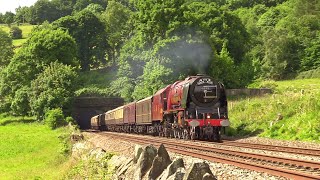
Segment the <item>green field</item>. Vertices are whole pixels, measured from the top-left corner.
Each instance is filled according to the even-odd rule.
[[[13,40],[13,44],[15,47],[19,47],[20,46],[24,43],[31,32],[34,26],[34,25],[27,24],[23,24],[19,26],[18,26],[22,31],[22,39],[15,39]],[[9,33],[10,29],[7,25],[1,24],[0,27],[2,29],[8,33]]]
[[[229,117],[233,125],[227,131],[228,135],[246,136],[255,135],[279,139],[314,141],[320,142],[320,79],[302,79],[300,80],[281,81],[277,82],[272,81],[252,84],[252,87],[270,87],[274,90],[273,94],[260,97],[234,99],[229,101]]]
[[[66,128],[61,128],[56,130],[52,130],[45,125],[35,121],[34,118],[12,117],[6,117],[0,116],[0,171],[0,179],[61,179],[69,168],[68,158],[64,153],[64,143],[62,143],[61,137],[65,136]]]

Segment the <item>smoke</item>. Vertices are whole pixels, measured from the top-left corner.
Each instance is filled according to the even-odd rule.
[[[181,73],[185,75],[193,75],[196,73],[201,73],[206,74],[209,69],[210,61],[212,60],[213,54],[212,48],[206,43],[198,38],[194,37],[192,38],[180,38],[177,40],[168,44],[159,50],[158,53],[159,55],[170,59],[171,61],[170,67],[175,71],[179,71],[181,75]]]

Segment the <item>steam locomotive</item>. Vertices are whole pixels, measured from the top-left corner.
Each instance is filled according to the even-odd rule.
[[[117,108],[95,116],[91,118],[91,125],[93,129],[130,133],[147,134],[158,136],[170,137],[184,139],[201,139],[218,142],[221,141],[221,133],[222,127],[226,127],[230,125],[228,117],[227,100],[224,85],[208,76],[199,74],[195,76],[189,76],[184,80],[173,83],[158,91],[154,95],[138,101],[133,102]]]

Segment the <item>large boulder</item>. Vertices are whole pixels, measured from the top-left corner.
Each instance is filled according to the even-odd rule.
[[[174,172],[175,173],[171,175],[171,176],[166,179],[167,180],[183,180],[183,178],[185,174],[185,169],[181,167],[182,168],[179,168]]]
[[[166,180],[167,179],[172,175],[180,168],[184,168],[185,166],[184,167],[184,162],[182,158],[176,158],[167,168],[162,174],[160,179],[162,180]]]
[[[98,147],[98,148],[93,149],[89,152],[88,156],[89,154],[89,158],[94,158],[96,160],[100,160],[105,156],[106,152],[104,149]]]
[[[214,180],[215,179],[210,169],[208,164],[207,163],[203,161],[204,162],[197,162],[193,163],[187,171],[183,179],[184,180],[203,180],[203,179],[205,175],[206,180],[210,180],[208,178],[212,177],[205,174],[208,174],[212,175],[213,179],[211,180]]]
[[[119,156],[115,155],[113,156],[112,156],[110,160],[108,162],[110,166],[109,167],[110,170],[113,171],[119,169],[119,167],[128,159],[124,156]]]
[[[133,161],[133,160],[134,159],[130,158],[126,160],[118,169],[116,173],[119,177],[120,176],[126,173],[126,172],[131,165],[132,167]]]
[[[72,132],[71,136],[70,137],[72,143],[78,142],[79,141],[84,140],[84,137],[82,133],[80,133]]]
[[[207,173],[203,176],[202,180],[216,180],[216,178],[211,174]]]
[[[145,175],[152,165],[153,161],[157,154],[157,150],[153,145],[149,145],[145,147],[141,153],[141,154],[137,162],[136,166],[136,170],[134,175],[134,179],[143,179],[141,178]]]
[[[163,144],[161,144],[158,150],[157,156],[154,159],[151,167],[150,170],[148,177],[149,180],[153,180],[160,176],[162,173],[172,161],[171,162],[170,157],[168,153]]]
[[[139,145],[136,145],[134,150],[134,154],[133,163],[137,163],[138,160],[143,150],[143,147]]]

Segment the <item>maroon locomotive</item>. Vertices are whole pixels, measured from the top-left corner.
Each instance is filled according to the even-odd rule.
[[[125,105],[109,111],[105,113],[105,121],[101,122],[107,126],[107,130],[112,131],[133,133],[150,134],[185,139],[204,139],[214,141],[220,141],[221,137],[221,128],[229,125],[227,103],[225,91],[223,84],[214,80],[211,77],[202,75],[188,77],[182,81],[178,81],[160,90],[153,95],[142,100]]]

